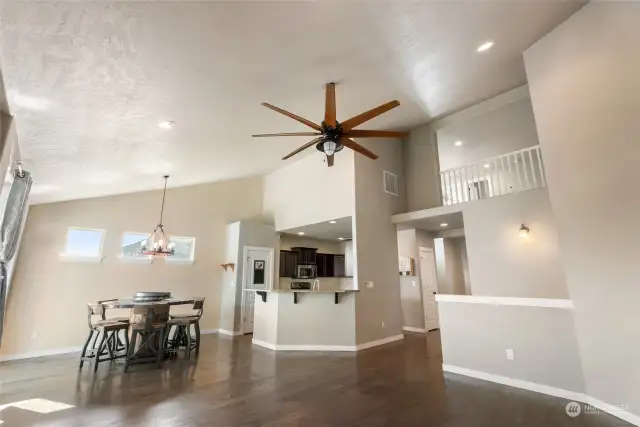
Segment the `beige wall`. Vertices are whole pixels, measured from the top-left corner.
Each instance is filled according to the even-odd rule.
[[[575,333],[572,310],[542,307],[507,306],[487,304],[475,304],[441,301],[438,305],[439,311],[443,358],[444,364],[530,382],[576,392],[584,392],[584,387],[580,359]],[[506,349],[514,350],[515,360],[507,360]]]
[[[568,294],[559,250],[557,233],[554,216],[551,210],[547,189],[545,188],[466,203],[463,207],[464,225],[472,295],[529,297],[534,298],[567,298]],[[530,228],[530,236],[525,239],[519,237],[518,232],[522,222]]]
[[[162,259],[151,264],[123,263],[116,258],[120,248],[120,239],[123,232],[150,232],[157,223],[162,192],[156,191],[32,206],[28,217],[11,293],[9,297],[5,334],[0,354],[7,355],[80,347],[87,335],[86,302],[130,296],[137,291],[154,290],[170,290],[177,296],[203,296],[207,298],[201,329],[214,329],[218,327],[223,270],[219,265],[225,262],[227,224],[236,220],[260,216],[262,209],[262,178],[244,179],[168,190],[164,221],[168,234],[196,237],[196,262],[192,265],[166,265]],[[59,255],[64,249],[67,230],[69,226],[106,229],[103,263],[62,262]]]
[[[285,234],[280,234],[280,250],[291,250],[292,247],[309,247],[318,249],[318,253],[339,254],[345,254],[344,243],[319,239],[301,237]]]
[[[403,142],[403,168],[406,182],[407,204],[407,211],[426,209],[442,205],[440,191],[438,154],[436,132],[430,125],[424,125],[411,131],[409,136]]]
[[[640,426],[640,329],[638,325],[638,313],[640,265],[640,242],[637,231],[640,226],[640,205],[638,197],[640,146],[640,58],[638,54],[640,35],[640,4],[636,2],[591,2],[526,52],[525,62],[539,135],[546,166],[551,203],[558,225],[560,242],[570,295],[575,307],[576,324],[586,382],[586,391],[590,396],[633,413]]]
[[[397,231],[395,225],[391,223],[391,215],[402,212],[405,208],[404,174],[402,168],[402,146],[398,141],[382,140],[367,141],[367,147],[378,155],[379,159],[375,161],[359,155],[355,157],[355,220],[354,247],[356,262],[355,277],[359,290],[356,301],[356,339],[358,344],[369,342],[400,334],[402,330],[402,316],[399,284]],[[398,175],[400,191],[399,197],[388,194],[383,191],[383,169]],[[370,289],[365,287],[365,281],[374,281],[374,287]]]
[[[458,120],[438,130],[437,136],[440,169],[444,170],[473,164],[491,158],[538,144],[535,122],[530,97],[525,97],[487,111],[483,114],[470,118]],[[463,142],[463,146],[455,146],[454,143],[459,140]]]
[[[277,232],[300,226],[351,216],[353,212],[354,188],[353,184],[354,174],[354,155],[352,150],[346,149],[336,155],[335,165],[331,169],[327,166],[319,152],[314,152],[287,164],[264,177],[264,216],[274,222]]]

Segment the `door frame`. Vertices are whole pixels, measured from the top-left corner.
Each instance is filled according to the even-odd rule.
[[[243,265],[242,272],[241,295],[241,302],[240,331],[241,335],[245,335],[245,321],[246,299],[246,294],[248,275],[248,252],[251,250],[269,252],[269,259],[267,267],[268,275],[264,275],[268,278],[268,282],[269,286],[265,290],[273,290],[274,272],[273,268],[274,260],[274,247],[243,246]],[[255,311],[255,304],[254,309]]]
[[[420,279],[421,286],[423,317],[425,321],[425,331],[429,332],[427,321],[427,313],[425,301],[425,292],[426,284],[424,278],[424,273],[422,267],[422,262],[420,257],[423,251],[424,252],[430,253],[433,260],[433,279],[435,283],[436,293],[439,289],[438,285],[437,266],[436,262],[435,249],[426,247],[420,246],[418,248],[418,260]],[[439,330],[439,318],[438,320],[438,328]],[[437,299],[435,302],[437,308]]]

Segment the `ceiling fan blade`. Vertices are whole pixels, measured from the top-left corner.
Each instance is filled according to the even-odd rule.
[[[346,147],[366,156],[374,160],[379,158],[375,154],[354,141],[344,136],[340,138],[340,142]]]
[[[330,167],[334,166],[334,155],[328,155],[326,156],[327,160],[328,167]]]
[[[319,137],[309,142],[302,146],[285,156],[282,160],[286,160],[291,157],[306,149],[315,145],[321,141],[322,141],[323,137]]]
[[[381,105],[375,108],[351,118],[341,124],[342,129],[347,131],[388,111],[400,105],[399,101],[395,100]]]
[[[260,105],[262,105],[273,110],[291,118],[312,128],[316,130],[321,131],[321,127],[318,125],[306,119],[289,112],[280,108],[265,102]]]
[[[320,133],[316,132],[299,132],[295,133],[286,133],[264,134],[257,134],[251,136],[253,137],[267,137],[288,136],[314,136],[321,135]]]
[[[349,137],[359,138],[366,137],[396,138],[403,138],[409,135],[407,132],[394,131],[382,130],[363,130],[353,129],[345,133]]]
[[[325,90],[326,99],[325,112],[325,122],[328,126],[336,128],[336,110],[335,87],[335,83],[327,83]]]

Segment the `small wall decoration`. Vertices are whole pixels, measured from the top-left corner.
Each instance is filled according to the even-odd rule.
[[[253,273],[253,284],[256,285],[264,285],[265,283],[265,276],[264,272],[265,268],[265,261],[261,260],[254,260]]]

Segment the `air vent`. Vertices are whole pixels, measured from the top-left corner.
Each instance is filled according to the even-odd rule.
[[[383,171],[383,187],[385,192],[393,195],[398,196],[399,191],[398,188],[398,176],[388,171]]]

